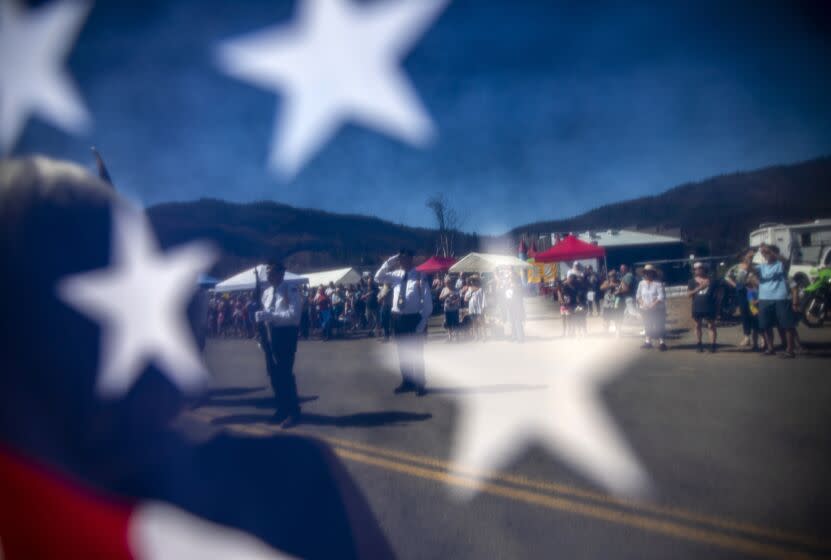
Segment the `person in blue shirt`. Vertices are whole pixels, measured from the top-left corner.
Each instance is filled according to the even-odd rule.
[[[777,326],[784,335],[785,351],[782,357],[789,358],[795,358],[794,348],[796,319],[796,314],[799,310],[798,294],[796,288],[790,286],[788,278],[788,261],[781,256],[778,246],[763,244],[760,248],[761,255],[766,261],[758,267],[759,315],[759,326],[764,336],[766,345],[765,355],[773,355],[773,328]]]

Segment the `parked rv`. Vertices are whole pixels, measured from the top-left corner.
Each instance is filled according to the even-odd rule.
[[[818,275],[818,269],[831,266],[831,219],[822,219],[807,223],[791,225],[779,224],[763,224],[749,235],[749,246],[758,246],[763,243],[779,246],[782,255],[790,261],[790,275],[800,286],[804,287],[811,283]],[[761,259],[761,255],[757,254],[756,259]]]

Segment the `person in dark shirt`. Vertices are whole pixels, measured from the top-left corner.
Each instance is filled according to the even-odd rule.
[[[387,342],[390,340],[392,327],[393,290],[391,286],[385,283],[380,290],[378,295],[380,307],[380,319],[384,337],[380,341]]]
[[[365,303],[366,309],[366,318],[369,329],[368,336],[380,336],[381,328],[381,324],[379,315],[380,307],[380,303],[378,297],[380,290],[378,283],[376,283],[373,277],[369,277],[367,281],[366,289],[362,297]]]
[[[698,262],[694,264],[694,277],[689,281],[687,294],[691,299],[691,307],[692,317],[696,324],[697,347],[698,352],[704,352],[703,339],[703,324],[706,322],[710,332],[710,351],[715,354],[717,347],[717,331],[716,318],[720,303],[721,293],[721,286],[718,280],[710,276],[708,268],[704,263]]]
[[[753,350],[757,350],[757,343],[752,341],[758,340],[758,318],[751,314],[749,306],[748,289],[749,278],[755,274],[753,259],[756,253],[755,249],[749,248],[740,253],[740,262],[729,270],[724,279],[725,283],[735,290],[737,303],[739,308],[742,321],[743,338],[737,346],[742,347],[752,346]]]
[[[615,330],[616,336],[620,336],[620,332],[623,312],[623,308],[621,304],[621,300],[617,295],[617,291],[620,285],[618,272],[614,270],[610,270],[605,281],[600,285],[599,289],[602,294],[602,307],[601,311],[604,324],[604,332],[609,332],[613,326]]]
[[[587,311],[589,311],[596,316],[600,314],[600,278],[591,265],[586,268],[585,278],[587,290]]]
[[[313,301],[320,322],[321,336],[322,340],[330,340],[332,333],[332,326],[333,320],[330,300],[326,293],[325,287],[321,285],[318,289]]]
[[[577,316],[582,310],[582,308],[585,304],[583,297],[584,293],[577,274],[569,271],[565,282],[561,285],[559,293],[560,310],[564,320],[564,335],[574,336],[580,326],[580,321]]]

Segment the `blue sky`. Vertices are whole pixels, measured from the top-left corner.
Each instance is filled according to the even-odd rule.
[[[823,2],[568,2],[517,0],[455,0],[404,60],[404,67],[436,126],[438,136],[428,148],[414,147],[360,126],[347,125],[288,182],[269,172],[266,163],[275,119],[279,119],[280,98],[220,74],[211,58],[217,42],[291,19],[296,3],[267,0],[100,1],[95,5],[67,64],[95,121],[87,136],[74,137],[31,119],[14,153],[42,153],[88,163],[88,146],[98,145],[119,188],[146,204],[211,197],[237,201],[270,200],[339,212],[370,214],[411,225],[432,224],[424,202],[434,192],[443,191],[465,217],[464,229],[493,234],[530,221],[571,216],[609,202],[660,192],[677,184],[729,172],[803,160],[831,153],[831,20]]]

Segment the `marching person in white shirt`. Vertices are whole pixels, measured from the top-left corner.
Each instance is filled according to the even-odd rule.
[[[267,343],[263,350],[270,353],[273,360],[274,366],[269,375],[277,404],[275,418],[283,428],[290,428],[299,421],[300,409],[293,369],[298,339],[298,329],[301,318],[302,303],[299,288],[296,283],[284,281],[285,268],[282,262],[275,260],[267,265],[267,280],[270,285],[261,296],[262,310],[256,312],[255,319],[257,323],[265,324],[268,332]]]
[[[641,310],[645,328],[645,341],[642,347],[647,349],[652,347],[652,341],[658,339],[660,350],[664,352],[667,348],[664,340],[666,316],[665,293],[663,283],[657,280],[657,270],[652,264],[647,264],[643,270],[643,280],[638,284],[636,300]]]
[[[398,254],[388,259],[375,274],[375,281],[381,284],[386,283],[393,287],[392,328],[398,348],[402,382],[395,390],[395,394],[412,391],[419,396],[426,394],[425,383],[423,349],[428,319],[432,315],[433,306],[429,283],[423,280],[422,275],[413,266],[413,254],[411,250],[402,249]]]

